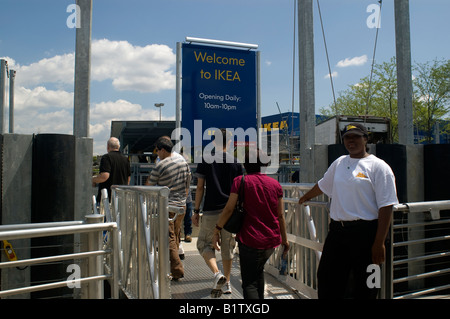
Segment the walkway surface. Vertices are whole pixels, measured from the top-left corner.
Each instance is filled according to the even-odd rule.
[[[197,238],[193,237],[192,243],[187,243],[182,240],[182,245],[185,252],[185,258],[183,262],[186,276],[178,281],[171,281],[171,291],[173,299],[211,299],[210,294],[213,284],[213,274],[197,251],[196,244]],[[270,274],[266,272],[265,277],[266,286],[265,287],[265,299],[300,299],[299,295],[291,288],[286,285]],[[231,278],[232,294],[222,295],[221,299],[243,299],[241,284],[241,278],[239,266],[239,257],[236,253],[233,263],[231,274]],[[219,269],[223,270],[220,253],[216,253]]]

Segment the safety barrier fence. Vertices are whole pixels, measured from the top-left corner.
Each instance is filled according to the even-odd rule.
[[[28,294],[34,292],[64,287],[74,288],[79,287],[81,291],[81,298],[88,299],[103,299],[103,280],[110,280],[112,283],[111,297],[118,298],[117,282],[117,273],[118,268],[117,261],[113,253],[117,240],[117,227],[116,223],[104,223],[101,215],[86,215],[86,221],[79,221],[6,225],[0,226],[0,241],[6,240],[11,241],[22,239],[70,235],[81,234],[86,236],[84,251],[68,254],[57,255],[4,262],[0,262],[0,269],[5,270],[18,267],[25,267],[71,260],[74,262],[72,271],[66,280],[34,285],[27,285],[10,289],[2,289],[0,292],[0,298]],[[107,249],[102,249],[102,233],[106,231],[111,234],[111,241],[112,245]],[[103,257],[110,255],[110,262],[111,274],[104,274],[103,269]]]
[[[447,299],[450,289],[450,242],[450,200],[400,204],[393,207],[394,212],[388,240],[386,246],[386,262],[380,267],[380,290],[379,297],[385,299],[396,299],[419,298],[427,296],[432,299],[442,293]],[[289,252],[286,273],[280,275],[282,247],[279,247],[269,260],[266,270],[307,298],[317,298],[317,281],[316,272],[327,233],[329,221],[328,200],[324,195],[302,205],[298,205],[298,199],[315,184],[282,184],[284,192],[284,200],[288,237],[291,247]]]
[[[450,290],[450,200],[443,200],[402,204],[394,206],[394,217],[390,233],[391,243],[389,247],[386,265],[386,275],[385,294],[387,299],[435,298],[443,295],[448,297]]]
[[[171,298],[168,238],[169,214],[181,213],[182,209],[168,205],[169,188],[153,186],[113,186],[111,207],[105,193],[99,213],[88,215],[86,222],[67,222],[0,226],[0,240],[11,240],[68,234],[87,234],[87,245],[84,251],[71,254],[5,262],[0,263],[0,269],[19,267],[70,259],[77,260],[82,267],[80,278],[0,291],[0,297],[4,297],[77,284],[81,284],[81,298],[103,298],[103,280],[109,280],[111,287],[111,298],[118,298],[120,288],[128,298],[150,299]],[[450,201],[410,203],[394,205],[394,214],[387,249],[386,262],[381,269],[381,298],[395,299],[414,298],[447,294],[449,290],[450,262],[450,220],[449,215]],[[328,200],[324,195],[302,205],[298,205],[298,199],[311,188],[314,184],[282,184],[288,236],[291,248],[288,254],[286,273],[280,274],[280,257],[283,252],[279,247],[266,264],[266,270],[307,298],[317,298],[317,281],[316,272],[329,225]]]
[[[324,195],[315,198],[315,201],[306,202],[307,207],[298,205],[298,200],[301,196],[312,188],[315,184],[281,184],[283,188],[287,237],[291,245],[290,249],[287,256],[287,266],[286,273],[280,274],[282,247],[277,248],[275,252],[271,257],[266,265],[266,271],[296,290],[302,295],[307,298],[317,298],[317,282],[316,271],[320,258],[323,245],[328,229],[328,217],[327,202]]]
[[[176,214],[184,212],[183,208],[168,206],[169,189],[165,187],[153,186],[114,186],[112,190],[111,207],[111,221],[117,222],[119,230],[118,249],[120,272],[120,288],[129,299],[165,299],[170,298],[169,236],[169,222],[175,218]]]

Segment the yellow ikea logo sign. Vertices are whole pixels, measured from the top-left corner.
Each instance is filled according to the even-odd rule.
[[[269,123],[265,123],[260,126],[264,129],[267,129],[267,131],[271,131],[273,129],[277,129],[282,130],[280,129],[288,128],[288,125],[286,120],[284,121],[278,121]]]

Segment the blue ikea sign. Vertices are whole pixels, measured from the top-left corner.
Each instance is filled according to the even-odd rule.
[[[201,124],[201,132],[212,135],[215,128],[241,128],[245,130],[249,128],[256,128],[257,118],[256,55],[253,51],[184,43],[182,47],[182,127],[188,130],[193,136],[200,128],[194,128],[194,123]],[[203,145],[209,142],[203,139]]]

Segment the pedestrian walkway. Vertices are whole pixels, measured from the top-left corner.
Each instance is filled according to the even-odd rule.
[[[213,283],[213,274],[197,251],[196,244],[197,238],[194,236],[191,243],[182,242],[183,248],[185,252],[185,258],[183,262],[185,273],[184,277],[178,281],[171,281],[171,294],[173,299],[211,299],[210,294]],[[291,288],[287,286],[266,271],[265,276],[266,287],[265,288],[265,299],[300,299],[299,295]],[[232,294],[224,295],[219,299],[243,299],[241,284],[241,278],[239,266],[239,257],[236,253],[233,263],[231,274],[231,278]],[[216,253],[219,269],[223,270],[220,253]]]

